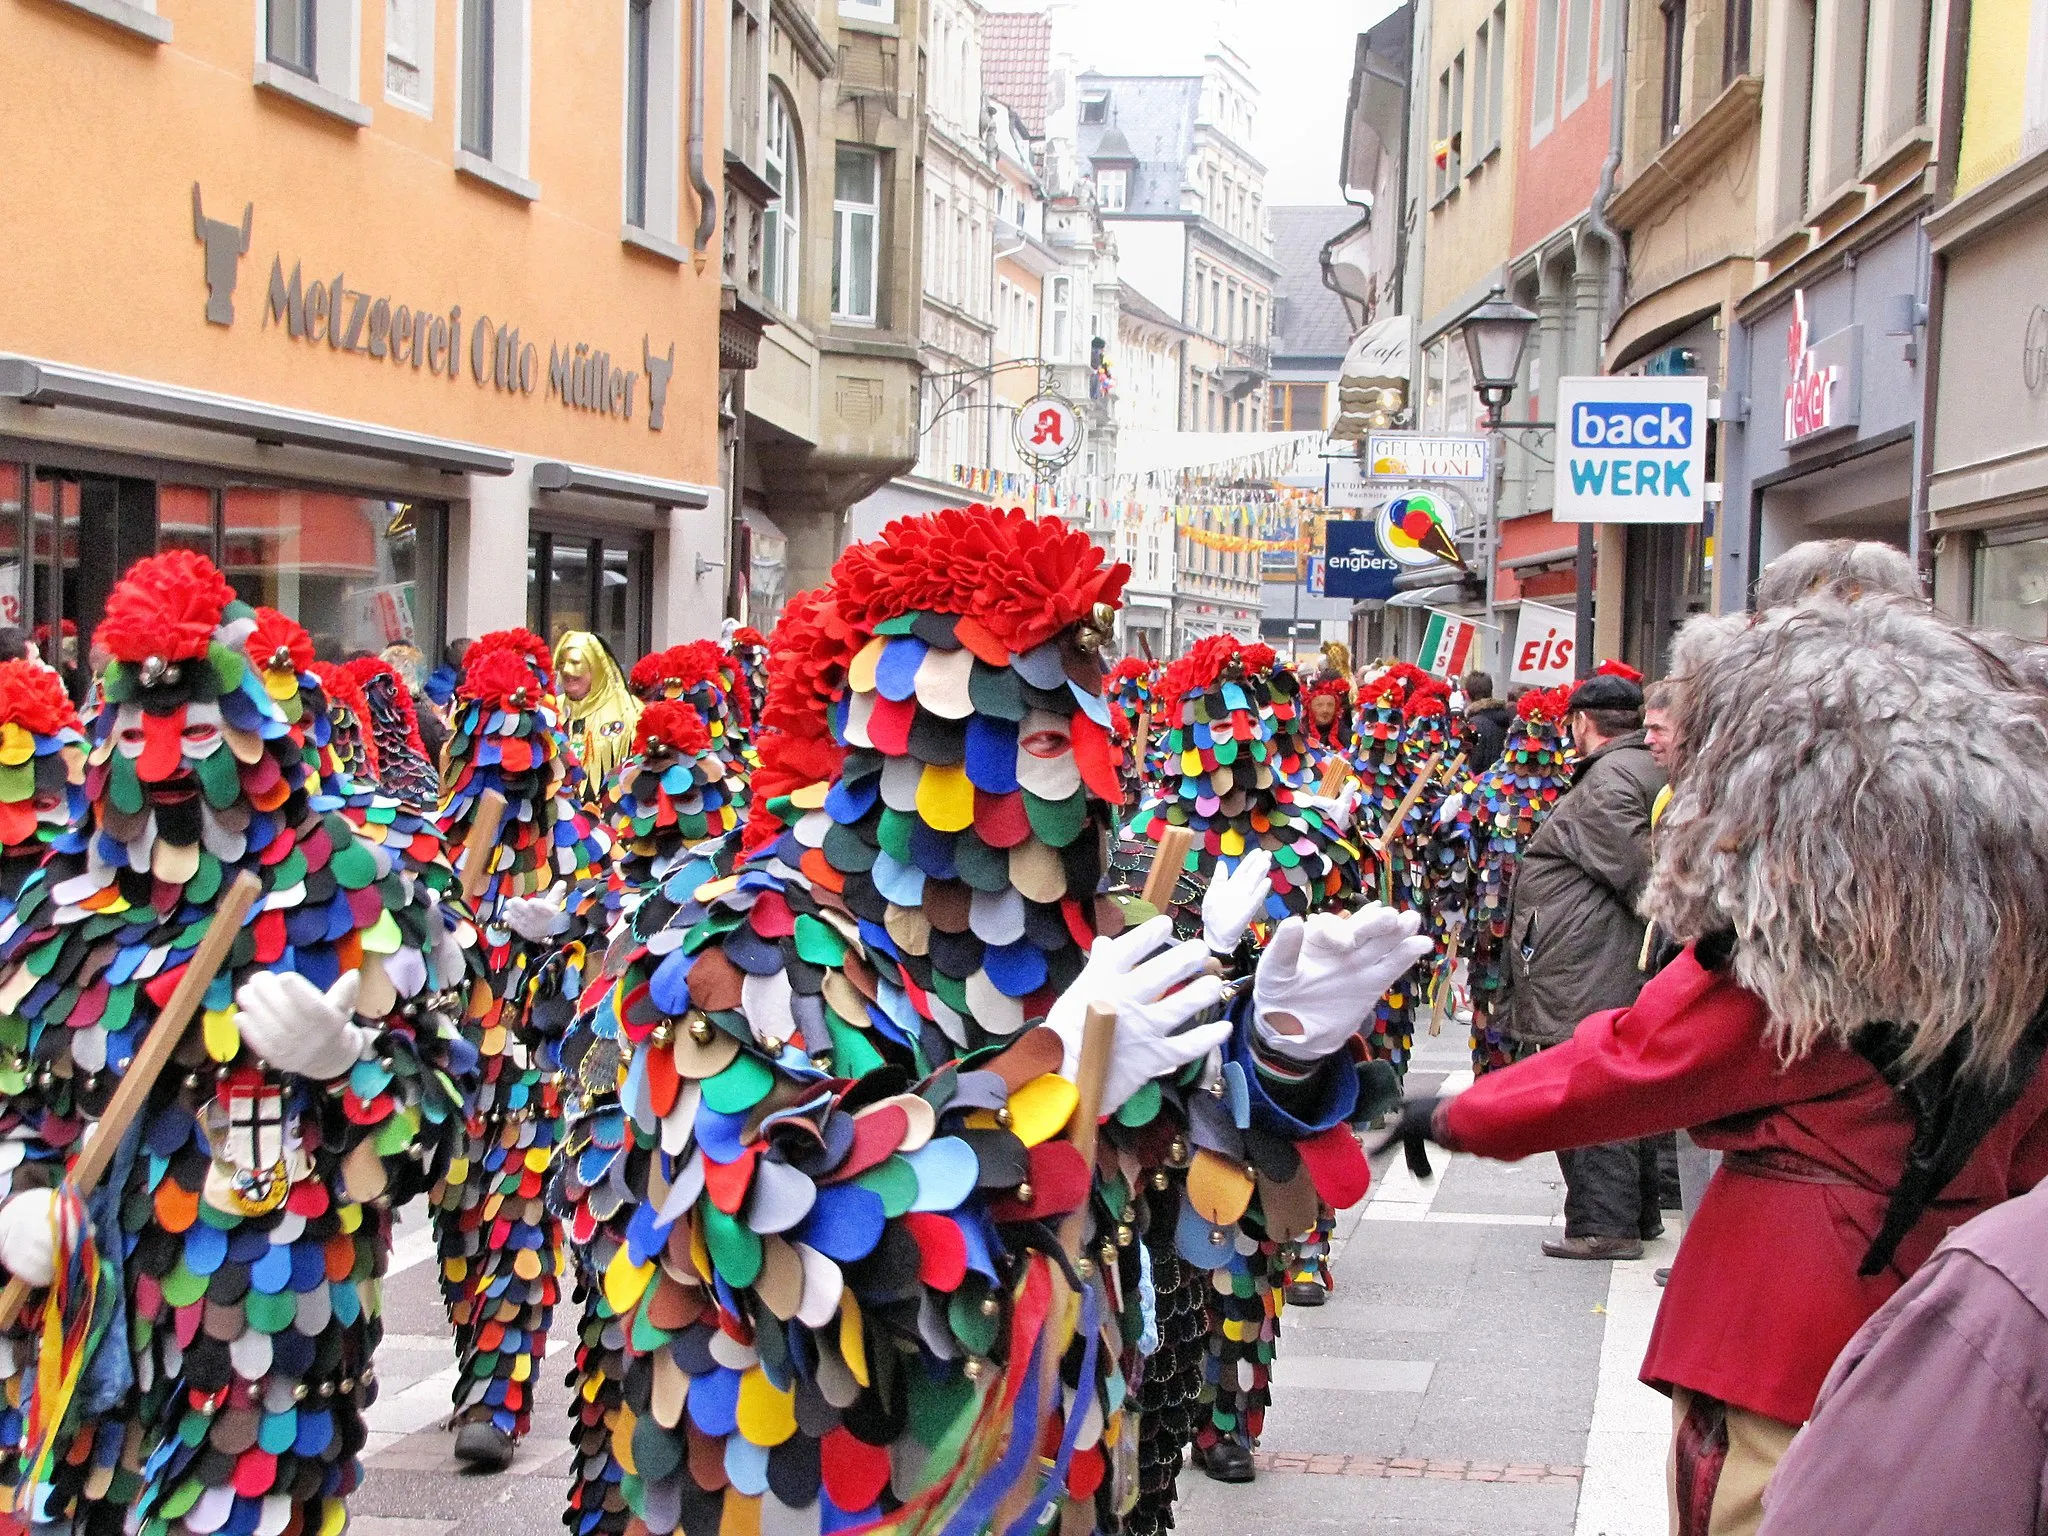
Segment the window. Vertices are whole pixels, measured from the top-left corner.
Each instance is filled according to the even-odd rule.
[[[1451,111],[1451,72],[1447,69],[1439,75],[1437,84],[1436,119],[1437,127],[1436,142],[1432,147],[1433,179],[1433,202],[1441,203],[1449,193],[1451,182],[1451,139],[1456,130]]]
[[[1227,281],[1225,285],[1225,306],[1222,320],[1219,324],[1218,330],[1226,339],[1233,340],[1237,339],[1238,295],[1238,286],[1235,281]]]
[[[1490,18],[1481,24],[1475,37],[1472,55],[1472,116],[1471,121],[1472,153],[1468,170],[1475,172],[1482,162],[1489,145],[1489,125],[1487,115],[1490,100],[1487,88],[1493,39]]]
[[[840,144],[836,154],[834,214],[834,257],[832,312],[836,319],[872,324],[877,320],[877,277],[881,183],[881,156],[875,149]]]
[[[955,208],[952,233],[952,252],[946,295],[951,302],[961,304],[967,301],[972,257],[967,214]]]
[[[1685,0],[1661,0],[1663,51],[1660,104],[1660,133],[1662,141],[1667,142],[1678,133],[1682,120],[1684,65],[1683,52],[1686,17]]]
[[[1082,97],[1078,118],[1083,125],[1100,125],[1106,123],[1108,119],[1107,96],[1101,93]]]
[[[1450,158],[1447,170],[1447,178],[1450,190],[1455,191],[1461,177],[1464,160],[1464,146],[1463,129],[1465,106],[1466,63],[1465,54],[1461,51],[1454,57],[1450,72],[1449,149]]]
[[[1555,122],[1559,0],[1536,0],[1536,33],[1531,114],[1531,143],[1536,142],[1549,133]]]
[[[1504,123],[1504,96],[1505,74],[1508,55],[1506,0],[1495,6],[1491,26],[1492,49],[1489,69],[1483,82],[1475,75],[1474,86],[1475,93],[1483,88],[1487,102],[1488,134],[1475,146],[1474,155],[1476,159],[1500,148]],[[1622,10],[1617,0],[1612,6],[1618,15]]]
[[[625,223],[644,228],[648,221],[650,126],[653,31],[651,0],[628,0],[626,57],[627,61],[625,149],[626,199]]]
[[[1590,87],[1592,33],[1591,0],[1566,0],[1566,15],[1563,114],[1568,115],[1587,99]]]
[[[463,36],[461,51],[461,148],[486,160],[493,158],[494,125],[493,108],[496,42],[496,0],[462,0]]]
[[[317,0],[267,0],[266,55],[269,61],[310,79],[318,79],[318,53]]]
[[[779,198],[765,211],[763,229],[763,290],[768,301],[793,314],[800,308],[799,267],[801,241],[802,187],[797,135],[793,115],[782,92],[772,89],[767,100],[764,152],[765,178]]]
[[[529,534],[527,626],[552,644],[570,629],[598,633],[626,666],[648,646],[647,621],[650,589],[651,538],[626,531],[593,536],[578,530],[535,527]]]
[[[1325,424],[1327,386],[1322,383],[1293,383],[1270,385],[1267,428],[1276,431],[1296,431],[1321,430]]]
[[[768,89],[763,44],[763,24],[754,12],[759,0],[733,0],[730,9],[730,27],[727,37],[727,129],[725,149],[751,165],[758,163],[764,126],[763,96]]]
[[[1209,301],[1211,322],[1210,333],[1218,336],[1222,335],[1226,321],[1223,309],[1223,288],[1222,279],[1211,273]]]
[[[1096,182],[1099,207],[1105,212],[1122,212],[1126,207],[1128,171],[1122,169],[1097,171]]]
[[[843,20],[863,21],[893,24],[895,20],[895,9],[894,0],[838,0],[838,13]]]
[[[1049,360],[1056,362],[1068,361],[1071,350],[1072,301],[1072,278],[1058,275],[1052,280],[1051,311],[1051,334]]]
[[[1725,0],[1723,82],[1724,87],[1749,72],[1750,64],[1752,25],[1752,0]]]
[[[385,92],[387,101],[431,116],[434,74],[433,65],[434,23],[433,0],[386,0],[385,63]]]

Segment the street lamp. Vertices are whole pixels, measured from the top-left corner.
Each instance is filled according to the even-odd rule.
[[[1539,319],[1535,313],[1510,301],[1501,285],[1493,286],[1487,299],[1463,316],[1461,329],[1476,390],[1487,407],[1489,425],[1500,427],[1504,408],[1514,394],[1529,334]]]

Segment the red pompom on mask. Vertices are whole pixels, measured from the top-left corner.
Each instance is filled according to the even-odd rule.
[[[94,640],[118,661],[136,666],[153,658],[172,663],[205,658],[226,605],[235,599],[234,591],[220,571],[205,556],[178,548],[137,562],[111,592]]]
[[[306,630],[294,620],[275,609],[260,606],[256,611],[256,624],[245,644],[246,654],[259,671],[288,671],[295,674],[309,671],[314,661],[314,647]]]
[[[635,735],[634,752],[643,754],[656,744],[679,757],[693,757],[711,750],[712,741],[703,720],[693,708],[680,702],[663,700],[648,705],[641,713]]]
[[[82,731],[80,720],[58,674],[47,666],[25,659],[0,661],[0,722],[17,725],[38,737],[54,737],[66,731]]]

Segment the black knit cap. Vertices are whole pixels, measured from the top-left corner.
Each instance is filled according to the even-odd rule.
[[[1620,710],[1639,711],[1643,706],[1643,692],[1639,683],[1616,674],[1597,674],[1576,685],[1568,699],[1567,712],[1586,710]]]

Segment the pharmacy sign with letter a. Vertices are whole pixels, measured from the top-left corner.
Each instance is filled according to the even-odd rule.
[[[1698,524],[1705,507],[1707,384],[1705,377],[1595,377],[1567,377],[1560,380],[1553,519],[1560,522]]]

